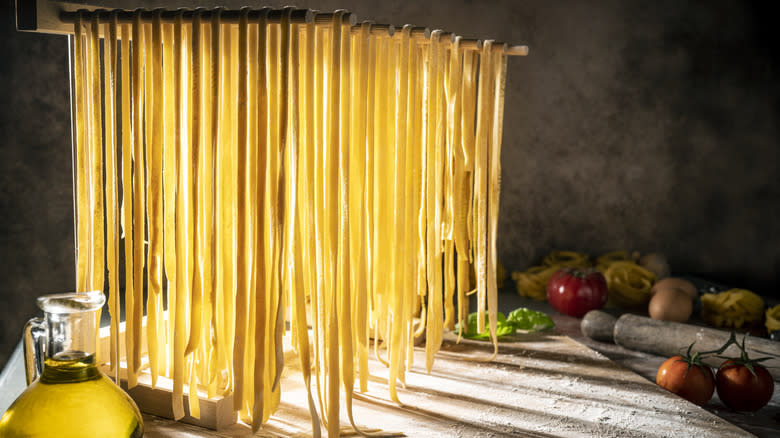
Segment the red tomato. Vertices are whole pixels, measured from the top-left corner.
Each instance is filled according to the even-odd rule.
[[[677,355],[668,359],[659,367],[656,379],[656,383],[661,387],[686,399],[687,400],[699,405],[703,405],[712,397],[715,387],[715,383],[713,374],[710,368],[706,366],[694,364],[692,365],[681,356]]]
[[[562,313],[579,318],[589,311],[602,308],[607,300],[607,285],[604,276],[597,270],[590,268],[583,269],[568,267],[560,270],[553,275],[547,285],[547,297],[549,302],[554,309]]]
[[[766,405],[772,397],[774,388],[773,378],[766,368],[756,363],[751,364],[755,375],[744,365],[732,360],[727,360],[719,368],[716,379],[718,395],[724,404],[737,411],[756,411]]]

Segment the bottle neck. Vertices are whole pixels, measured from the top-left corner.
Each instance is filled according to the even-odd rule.
[[[45,295],[37,298],[37,304],[44,312],[45,318],[32,318],[25,327],[25,357],[28,385],[40,376],[44,383],[62,383],[88,380],[100,376],[95,359],[97,341],[96,337],[99,312],[105,301],[102,291],[91,291]]]
[[[45,351],[45,362],[51,360],[68,362],[81,360],[88,356],[93,358],[96,351],[96,311],[83,311],[74,313],[45,313],[45,320],[47,331],[47,339]]]

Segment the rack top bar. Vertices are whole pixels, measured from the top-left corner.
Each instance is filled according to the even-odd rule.
[[[131,10],[107,10],[105,7],[70,1],[48,0],[15,0],[17,30],[56,34],[73,34],[73,24],[77,20],[80,10],[84,15],[85,21],[97,15],[97,19],[102,22],[108,22],[115,13],[119,23],[131,23],[138,12]],[[173,10],[167,9],[146,9],[140,10],[142,20],[150,21],[159,14],[163,22],[172,22],[179,13],[185,22],[191,21],[197,13],[204,19],[209,19],[219,11],[221,20],[226,23],[238,23],[240,17],[246,11],[250,21],[258,19],[262,14],[266,14],[267,20],[272,23],[280,22],[284,14],[290,12],[290,22],[297,24],[313,23],[319,26],[331,26],[334,14],[342,13],[342,24],[353,26],[353,33],[357,22],[357,16],[347,11],[339,11],[324,13],[308,9],[297,9],[288,7],[283,9],[252,9],[232,10],[212,8],[186,9]],[[423,44],[430,36],[431,31],[424,27],[411,27],[411,35]],[[527,56],[528,46],[507,45],[503,51],[506,55]],[[460,43],[464,50],[480,50],[483,43],[479,40],[463,38]],[[384,32],[392,36],[395,29],[392,25],[372,24],[370,33],[377,34]],[[452,33],[439,31],[441,42],[452,42],[456,36]]]
[[[244,11],[240,10],[194,9],[183,9],[181,13],[183,22],[191,21],[198,14],[205,19],[209,19],[215,16],[220,12],[220,19],[226,23],[238,23]],[[285,11],[280,9],[270,9],[266,11],[262,9],[252,9],[247,12],[249,21],[258,19],[265,14],[267,21],[274,23],[280,22]],[[176,10],[141,10],[140,15],[142,20],[147,21],[151,20],[159,13],[163,22],[173,22],[180,12]],[[291,12],[290,22],[300,24],[312,22],[314,18],[313,11],[305,9],[296,9]],[[119,23],[132,23],[136,15],[136,11],[118,10],[116,14]],[[115,11],[98,9],[88,12],[91,17],[97,15],[99,21],[109,21]],[[76,21],[79,11],[62,11],[59,16],[62,22],[71,24]]]

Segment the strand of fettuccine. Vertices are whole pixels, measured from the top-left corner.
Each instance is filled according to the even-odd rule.
[[[487,286],[488,292],[488,309],[490,321],[491,337],[494,347],[494,353],[491,360],[497,355],[498,347],[496,334],[497,314],[497,291],[496,278],[497,252],[496,248],[498,221],[501,167],[500,162],[503,121],[503,111],[506,71],[506,56],[504,52],[506,45],[495,46],[490,60],[492,64],[492,82],[493,88],[492,92],[493,102],[490,137],[490,146],[488,159],[489,175],[487,230],[488,252],[487,256],[488,270]]]
[[[90,290],[103,290],[105,278],[105,256],[103,186],[103,154],[102,119],[100,63],[100,27],[97,16],[92,15],[89,37],[90,59],[88,68],[91,84],[88,101],[91,112],[90,122],[91,128],[91,142],[89,146],[90,154],[89,162],[91,166],[89,177],[91,182],[90,205],[91,214],[93,218],[91,242],[92,250]],[[102,363],[104,354],[99,347],[101,343],[97,343],[95,354],[97,363]],[[101,308],[96,313],[95,330],[99,332]]]
[[[173,332],[173,385],[172,408],[175,420],[184,417],[183,396],[183,388],[185,372],[185,359],[184,354],[186,345],[187,297],[189,293],[189,258],[187,257],[189,222],[188,201],[189,182],[186,162],[189,156],[184,149],[186,128],[187,101],[184,87],[188,85],[184,62],[182,58],[184,35],[182,19],[183,10],[179,10],[174,21],[173,49],[174,111],[175,119],[174,123],[175,161],[177,178],[175,200],[175,264],[176,268],[175,285],[175,312],[172,316]]]
[[[269,91],[266,72],[268,63],[266,51],[267,39],[266,9],[251,32],[248,56],[250,85],[248,98],[250,105],[249,118],[254,140],[250,150],[250,203],[256,205],[252,209],[254,224],[253,240],[254,254],[252,264],[254,272],[254,285],[250,294],[250,304],[254,309],[254,325],[250,325],[253,355],[249,371],[252,386],[247,398],[251,410],[253,431],[257,431],[268,409],[266,402],[268,390],[265,377],[267,365],[265,342],[269,335],[266,322],[268,311],[268,279],[271,274],[267,268],[268,247],[265,243],[266,236],[267,212],[264,207],[267,199],[266,189],[268,144],[267,135],[268,131]],[[250,382],[245,382],[248,390]]]
[[[301,116],[298,121],[301,142],[297,145],[298,155],[298,168],[297,177],[300,200],[296,203],[298,214],[295,250],[299,281],[296,281],[291,303],[294,325],[294,334],[302,375],[307,392],[307,398],[312,424],[312,435],[317,438],[321,436],[321,427],[314,400],[311,384],[311,363],[306,306],[306,296],[315,298],[316,264],[314,225],[314,183],[313,179],[314,155],[314,60],[315,32],[313,23],[307,23],[302,31],[304,42],[300,46],[300,69],[298,77],[303,89],[299,94]],[[296,34],[293,30],[291,34],[291,53],[295,53]]]
[[[146,187],[146,209],[148,229],[147,275],[148,279],[147,314],[147,349],[153,386],[156,386],[157,377],[161,370],[160,363],[162,359],[160,347],[164,346],[164,338],[160,339],[162,332],[162,283],[163,203],[162,192],[163,150],[163,111],[162,34],[161,11],[157,11],[153,19],[151,39],[147,39],[147,78],[152,77],[147,83],[148,106],[146,113],[146,172],[147,176]]]
[[[144,268],[145,206],[144,186],[143,123],[143,112],[145,103],[144,88],[144,82],[142,76],[145,66],[145,25],[141,22],[140,12],[136,12],[133,23],[133,61],[132,65],[133,97],[133,141],[132,145],[133,169],[133,209],[133,262],[131,271],[126,270],[127,275],[132,275],[134,290],[132,303],[126,303],[127,306],[133,305],[133,315],[131,326],[126,329],[132,331],[132,336],[135,341],[132,346],[132,351],[128,350],[128,386],[132,388],[136,383],[141,364],[141,335],[143,311],[143,274]]]
[[[164,132],[163,161],[163,194],[164,240],[163,256],[167,295],[167,340],[166,367],[165,376],[173,377],[173,367],[175,336],[177,277],[176,242],[176,194],[178,153],[175,139],[177,130],[174,110],[176,97],[174,76],[173,25],[165,24],[162,29],[163,59],[166,61],[163,66],[164,72],[163,84],[164,90],[164,119],[163,128]]]
[[[118,263],[119,254],[118,215],[117,152],[116,135],[117,129],[115,117],[118,113],[115,107],[120,98],[119,91],[116,82],[118,39],[117,19],[115,11],[111,16],[111,21],[104,26],[105,42],[104,46],[105,66],[104,72],[105,96],[105,102],[104,106],[106,139],[105,156],[106,180],[105,184],[106,210],[107,267],[109,279],[109,298],[108,307],[110,318],[110,369],[113,373],[114,380],[118,383],[120,368],[118,364],[120,355],[119,336],[120,309]]]
[[[90,222],[93,215],[85,213],[89,207],[89,181],[87,175],[89,162],[87,153],[88,129],[87,120],[85,114],[88,110],[84,84],[86,80],[83,27],[82,15],[78,12],[74,25],[73,50],[73,88],[75,95],[75,129],[76,133],[75,170],[75,189],[77,217],[76,286],[77,291],[88,291],[91,276],[89,271],[92,259],[91,254],[90,234],[92,227]]]
[[[406,229],[406,167],[407,137],[406,132],[408,108],[408,55],[411,26],[407,26],[392,39],[392,48],[396,61],[394,70],[393,87],[395,91],[394,138],[395,142],[392,152],[393,173],[388,182],[392,189],[392,213],[394,220],[389,230],[392,244],[389,253],[391,266],[390,277],[390,287],[388,294],[392,323],[388,341],[388,361],[390,365],[388,380],[389,392],[392,400],[400,404],[396,389],[396,382],[399,376],[403,374],[403,355],[407,352],[404,343],[406,339],[405,333],[406,321],[403,317],[405,308],[404,298],[406,286],[405,277],[406,255],[402,249],[406,247],[404,243]]]
[[[238,68],[237,147],[236,161],[237,165],[236,180],[237,195],[236,214],[236,239],[237,249],[236,260],[235,327],[233,357],[234,386],[233,388],[234,400],[233,410],[240,411],[244,408],[244,385],[245,345],[247,341],[247,323],[248,318],[247,291],[250,273],[247,257],[249,250],[250,236],[247,229],[248,222],[247,215],[247,107],[247,43],[248,9],[244,9],[239,20],[238,29]],[[255,335],[262,336],[262,332]]]
[[[341,41],[343,11],[338,11],[333,14],[330,32],[331,38],[328,92],[328,110],[326,116],[326,125],[329,131],[326,147],[325,162],[325,199],[326,209],[324,230],[326,257],[326,274],[329,273],[327,282],[330,293],[326,295],[327,331],[321,341],[326,344],[327,376],[327,428],[329,436],[339,436],[339,388],[340,384],[339,361],[339,334],[340,322],[337,315],[339,293],[337,281],[337,262],[346,262],[337,259],[339,242],[339,231],[341,207],[338,203],[340,192],[337,188],[339,179],[339,156],[341,96],[339,90],[341,75],[340,63],[343,55]]]
[[[441,31],[436,29],[431,33],[427,56],[428,60],[428,82],[427,86],[428,102],[428,113],[426,143],[426,213],[427,223],[426,228],[427,244],[428,310],[426,334],[426,369],[429,373],[433,365],[434,355],[440,347],[441,317],[442,304],[441,287],[441,194],[442,190],[440,174],[443,170],[441,166],[442,145],[440,143],[443,139],[440,132],[443,127],[439,125],[441,116],[439,90],[441,84],[440,59],[441,49],[439,44]]]

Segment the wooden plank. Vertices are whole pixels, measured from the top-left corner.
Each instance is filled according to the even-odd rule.
[[[149,371],[142,371],[138,377],[138,385],[128,390],[127,379],[127,364],[124,360],[126,356],[125,346],[124,342],[120,342],[120,387],[126,391],[135,401],[141,412],[163,418],[172,420],[174,416],[172,402],[173,380],[158,375],[156,386],[152,386],[151,377]],[[237,415],[232,409],[232,395],[209,398],[205,388],[198,387],[198,393],[200,401],[200,418],[193,418],[189,412],[189,386],[185,384],[184,397],[185,416],[178,421],[218,431],[222,430],[236,423]],[[110,332],[109,327],[101,327],[98,340],[100,351],[109,352]],[[141,352],[142,356],[141,363],[142,369],[148,366],[148,358],[146,354],[146,316],[142,320]],[[112,376],[109,361],[99,365],[102,372],[108,376]],[[120,322],[119,335],[123,337],[125,330],[125,322]],[[167,325],[167,310],[163,314],[163,321]],[[108,359],[110,355],[106,353],[101,357]]]
[[[173,422],[172,396],[173,380],[161,376],[157,377],[157,385],[153,387],[151,383],[151,375],[147,372],[143,372],[138,375],[138,385],[128,390],[126,375],[126,363],[122,361],[120,371],[120,387],[127,392],[136,403],[141,412],[163,418]],[[237,415],[232,409],[232,396],[208,398],[206,391],[199,388],[198,393],[200,401],[200,418],[195,418],[190,415],[188,390],[185,385],[184,399],[185,415],[180,422],[212,430],[221,431],[236,423]],[[108,376],[108,369],[104,366],[102,370]]]

